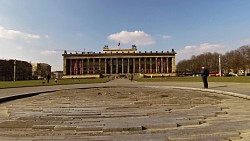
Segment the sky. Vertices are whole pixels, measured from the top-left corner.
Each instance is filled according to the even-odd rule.
[[[112,48],[130,48],[134,43],[137,47],[138,51],[165,51],[170,51],[173,49],[177,52],[176,57],[177,64],[180,60],[189,59],[193,55],[198,55],[207,52],[213,52],[224,53],[232,50],[237,49],[241,46],[250,44],[250,17],[249,0],[0,0],[0,59],[13,59],[22,60],[33,63],[46,63],[52,65],[52,71],[58,71],[63,70],[63,50],[68,50],[68,52],[82,51],[93,52],[101,52],[105,44]],[[117,46],[120,41],[120,47]]]

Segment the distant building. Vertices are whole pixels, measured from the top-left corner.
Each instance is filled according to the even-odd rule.
[[[61,79],[63,76],[63,71],[53,71],[51,74],[51,78],[56,79],[54,78]]]
[[[172,51],[163,52],[151,52],[153,51],[147,52],[137,52],[137,49],[135,45],[132,45],[132,48],[128,49],[111,49],[106,45],[105,45],[102,52],[97,53],[93,52],[85,52],[72,54],[65,51],[63,55],[63,73],[65,78],[72,78],[77,77],[79,78],[99,76],[100,73],[104,76],[120,75],[135,74],[135,75],[139,74],[143,76],[172,76],[176,76],[175,56],[176,52],[172,49]]]
[[[49,73],[51,76],[51,66],[49,64],[43,63],[32,63],[32,75],[33,79],[46,79],[46,77]]]
[[[15,60],[0,60],[0,81],[13,81],[14,79],[17,80],[28,80],[32,79],[32,65],[29,63],[25,61]]]

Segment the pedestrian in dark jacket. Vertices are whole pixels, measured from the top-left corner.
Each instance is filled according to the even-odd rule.
[[[130,79],[132,82],[133,80],[133,74],[131,74]]]
[[[201,74],[204,85],[204,88],[208,88],[208,83],[207,78],[209,75],[209,70],[207,68],[203,67],[202,68],[202,74]]]
[[[47,82],[48,84],[51,77],[50,74],[48,74],[47,77]]]

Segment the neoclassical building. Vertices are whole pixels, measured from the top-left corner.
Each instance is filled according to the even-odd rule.
[[[153,51],[147,52],[140,52],[142,51],[137,52],[137,49],[135,45],[132,45],[132,48],[128,49],[111,49],[106,45],[105,45],[102,52],[97,53],[93,52],[85,52],[67,53],[66,51],[62,54],[63,58],[63,70],[64,78],[71,78],[98,77],[101,73],[103,76],[118,75],[124,75],[131,74],[143,76],[147,77],[148,76],[154,77],[157,76],[176,76],[175,54],[177,53],[172,48],[172,51],[162,52],[164,51],[158,52],[151,52]]]

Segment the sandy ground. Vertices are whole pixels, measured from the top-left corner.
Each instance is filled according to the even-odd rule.
[[[168,88],[164,89],[135,87],[106,87],[102,88],[89,88],[70,90],[66,90],[43,94],[36,96],[4,103],[0,105],[0,140],[57,140],[116,140],[130,140],[183,141],[222,141],[227,140],[234,141],[245,141],[250,140],[250,101],[248,100],[213,93],[187,90],[179,90]]]

